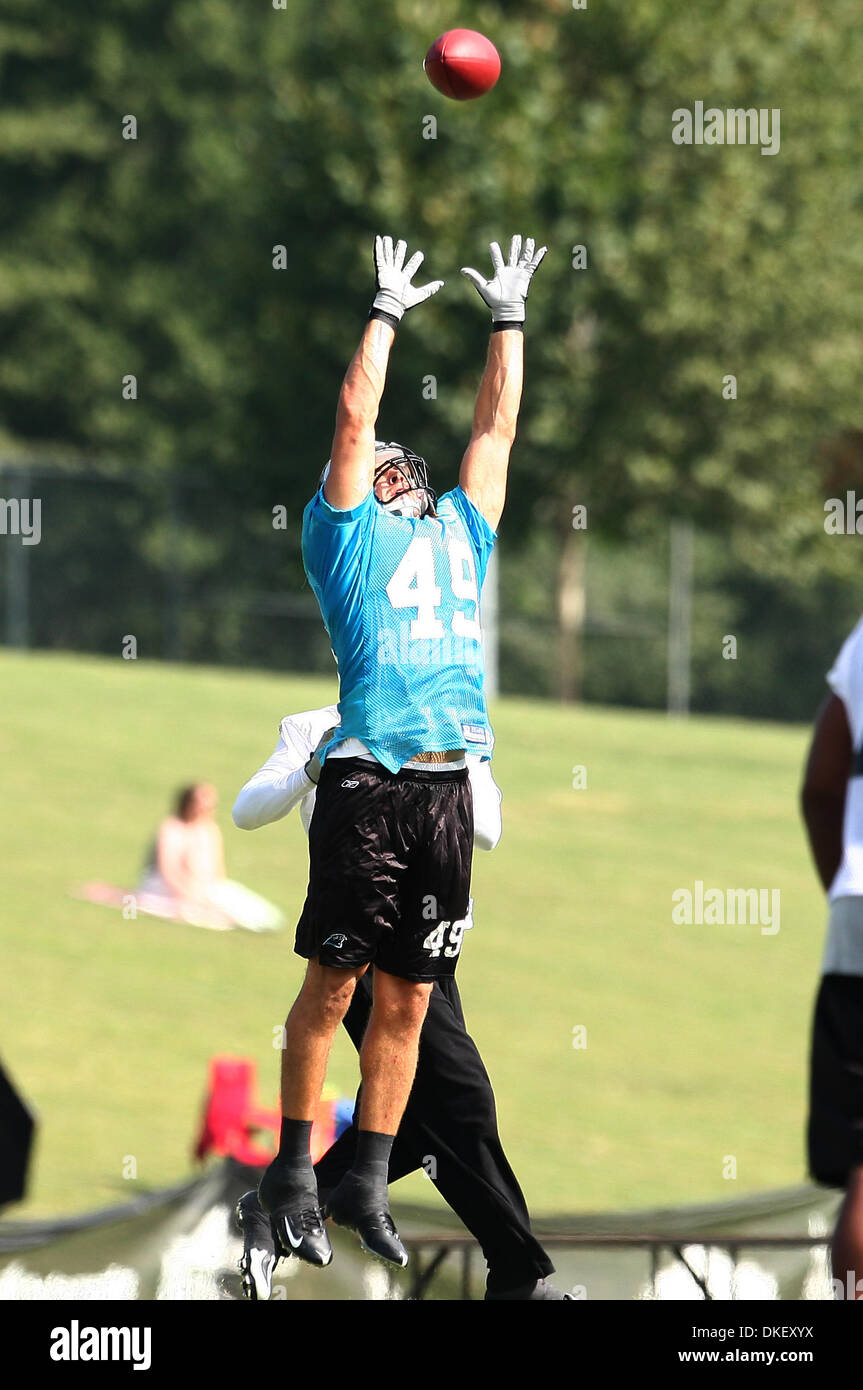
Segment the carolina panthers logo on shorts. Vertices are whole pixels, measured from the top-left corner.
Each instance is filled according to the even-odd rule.
[[[343,949],[348,939],[346,935],[341,933],[330,935],[323,943],[323,947],[331,946],[337,950]]]

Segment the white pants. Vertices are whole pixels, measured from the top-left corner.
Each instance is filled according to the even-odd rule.
[[[228,929],[235,926],[254,931],[277,930],[284,925],[285,918],[279,909],[259,895],[233,880],[221,880],[209,886],[206,901],[200,902],[179,898],[157,870],[151,870],[145,877],[138,890],[142,898],[150,901],[140,903],[143,909],[158,915],[213,929]]]

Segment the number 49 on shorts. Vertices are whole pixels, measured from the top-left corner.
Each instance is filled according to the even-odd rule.
[[[473,926],[472,915],[472,900],[471,898],[466,918],[455,922],[441,922],[428,934],[423,943],[423,948],[430,952],[431,958],[436,958],[442,954],[450,958],[458,956],[463,942],[463,932]]]
[[[432,958],[440,957],[442,949],[444,955],[448,957],[457,956],[461,947],[464,927],[463,922],[452,923],[448,922],[441,922],[432,932],[428,934],[423,943],[423,948],[429,951]],[[447,931],[449,931],[449,944],[445,945]]]

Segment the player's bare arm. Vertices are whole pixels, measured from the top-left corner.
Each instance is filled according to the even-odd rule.
[[[824,890],[828,891],[841,862],[843,841],[842,831],[847,784],[851,770],[853,753],[852,740],[844,703],[837,695],[831,694],[825,701],[818,715],[808,756],[801,795],[801,804],[811,850]]]
[[[523,380],[523,334],[515,329],[493,333],[489,344],[487,362],[477,397],[471,438],[462,461],[459,479],[460,485],[492,527],[496,528],[504,508],[509,459],[516,432]]]
[[[418,250],[405,264],[406,244],[402,239],[394,247],[391,237],[375,237],[376,292],[368,322],[359,346],[349,366],[340,393],[329,471],[324,486],[324,498],[332,506],[344,511],[359,504],[372,488],[375,468],[375,427],[386,380],[387,366],[397,327],[406,311],[427,299],[442,287],[444,281],[434,281],[422,287],[415,287],[410,283],[425,258]]]
[[[532,277],[547,252],[546,246],[535,252],[535,241],[529,237],[522,248],[521,236],[513,236],[508,260],[505,264],[499,244],[493,241],[490,246],[494,276],[487,281],[475,270],[464,266],[461,273],[473,283],[483,300],[492,310],[492,331],[486,366],[478,394],[471,438],[460,469],[460,485],[492,527],[496,528],[503,511],[509,458],[515,438],[523,385],[523,331],[526,301]]]

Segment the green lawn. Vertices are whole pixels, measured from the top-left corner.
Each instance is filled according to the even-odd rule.
[[[504,1141],[533,1211],[545,1213],[679,1203],[793,1184],[804,1177],[803,1135],[809,1019],[823,937],[824,905],[806,853],[796,802],[806,729],[555,705],[508,699],[492,710],[497,736],[496,776],[504,791],[504,837],[497,852],[476,856],[476,922],[458,971],[466,1012],[495,1084]],[[329,682],[126,661],[7,653],[0,654],[3,884],[0,1055],[40,1114],[41,1128],[30,1202],[6,1214],[39,1215],[107,1204],[186,1175],[210,1055],[222,1051],[256,1058],[263,1100],[276,1098],[278,1054],[271,1042],[302,976],[290,929],[270,939],[131,920],[69,898],[69,886],[90,877],[131,884],[173,788],[195,778],[218,784],[229,874],[297,913],[307,884],[305,843],[298,817],[250,835],[235,830],[229,817],[233,793],[274,747],[279,717],[335,698]],[[781,930],[769,936],[756,925],[673,925],[671,894],[701,879],[709,887],[781,889]],[[355,1090],[356,1055],[340,1037],[329,1076],[341,1094]],[[397,1196],[435,1203],[432,1186],[420,1175],[399,1185]],[[122,1177],[128,1155],[137,1159],[137,1184]],[[587,788],[573,789],[572,768],[587,768]],[[736,1160],[737,1180],[722,1177],[728,1155]],[[578,1027],[586,1029],[587,1047],[572,1046]]]

